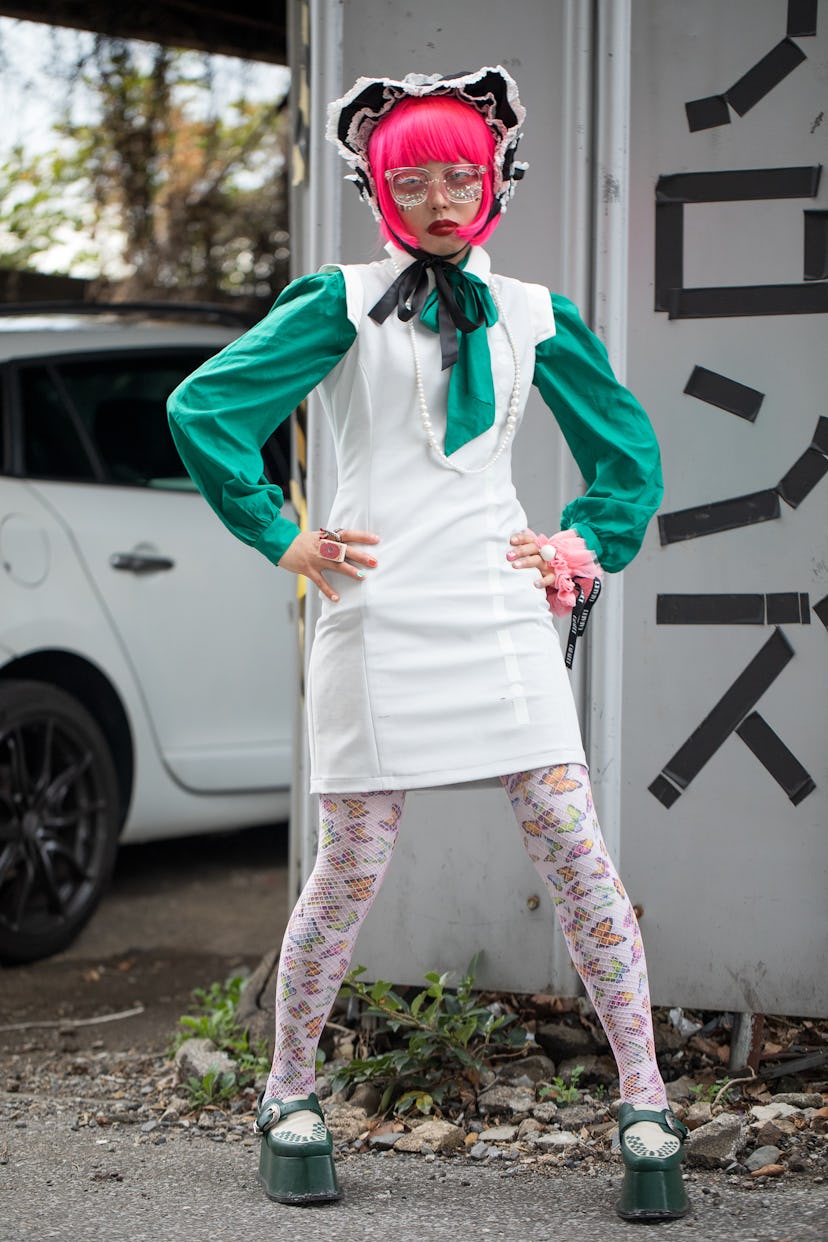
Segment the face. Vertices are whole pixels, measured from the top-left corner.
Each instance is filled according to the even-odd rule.
[[[431,161],[420,164],[434,179],[429,187],[425,202],[405,209],[397,208],[410,233],[415,236],[419,248],[431,254],[447,256],[459,250],[458,262],[466,247],[465,239],[457,237],[456,228],[468,226],[474,221],[480,210],[480,197],[468,202],[456,203],[447,198],[440,176],[454,164]]]

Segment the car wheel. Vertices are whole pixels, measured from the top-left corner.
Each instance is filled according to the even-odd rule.
[[[94,911],[111,877],[119,834],[118,787],[111,755],[99,727],[85,708],[69,695],[49,685],[33,681],[0,682],[0,960],[25,963],[65,949]]]

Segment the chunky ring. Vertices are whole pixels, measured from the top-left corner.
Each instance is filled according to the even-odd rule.
[[[539,549],[540,556],[545,561],[549,563],[553,562],[557,553],[554,543],[548,542]]]
[[[321,528],[320,536],[319,554],[321,558],[333,562],[341,562],[345,560],[347,545],[337,538],[338,532],[331,532]]]

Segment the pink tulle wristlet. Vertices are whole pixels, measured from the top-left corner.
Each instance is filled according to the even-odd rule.
[[[529,531],[527,532],[540,549],[550,546],[554,548],[554,558],[548,562],[556,577],[554,586],[547,588],[546,594],[550,609],[556,616],[567,616],[577,603],[579,586],[585,597],[589,597],[596,579],[603,579],[603,571],[583,539],[576,531],[569,529],[549,537]]]

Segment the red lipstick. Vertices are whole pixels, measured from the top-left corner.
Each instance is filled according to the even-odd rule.
[[[457,223],[449,219],[441,219],[433,222],[426,231],[431,235],[440,236],[444,236],[452,234],[456,232],[459,226]]]

